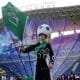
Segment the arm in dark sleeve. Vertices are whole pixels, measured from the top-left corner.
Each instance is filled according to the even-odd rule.
[[[27,53],[33,51],[34,51],[37,46],[37,44],[33,45],[31,45],[27,47],[22,50],[23,53]]]
[[[52,49],[50,44],[49,43],[47,47],[49,48],[49,53],[50,59],[50,63],[54,64],[54,53]]]

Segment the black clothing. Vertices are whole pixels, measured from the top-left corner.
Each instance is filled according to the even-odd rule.
[[[69,80],[76,80],[75,75],[73,73],[72,76],[70,74]]]
[[[16,80],[22,80],[22,78],[20,77],[16,77]]]
[[[51,80],[50,77],[50,72],[46,62],[46,56],[49,55],[50,57],[50,61],[48,62],[53,63],[54,63],[53,59],[53,55],[54,55],[51,47],[49,43],[47,43],[45,47],[39,48],[39,51],[38,48],[42,43],[38,42],[40,43],[38,43],[34,45],[32,45],[26,48],[24,52],[23,50],[24,54],[26,51],[26,53],[34,50],[35,51],[37,51],[38,55],[37,53],[37,58],[36,71],[36,75],[35,80]]]

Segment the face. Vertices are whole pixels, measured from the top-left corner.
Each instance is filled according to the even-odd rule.
[[[46,39],[46,36],[43,34],[42,33],[39,37],[39,39],[43,41],[44,40]]]

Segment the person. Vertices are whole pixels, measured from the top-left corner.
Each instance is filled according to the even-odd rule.
[[[72,70],[71,70],[69,74],[69,80],[76,80],[75,75]]]
[[[35,80],[51,80],[50,71],[50,70],[52,67],[54,63],[54,53],[51,47],[50,42],[49,44],[46,40],[50,35],[52,31],[52,30],[49,25],[45,24],[43,24],[39,26],[37,30],[37,34],[39,38],[38,42],[36,44],[32,45],[29,46],[25,48],[21,48],[20,51],[22,51],[24,53],[28,53],[32,51],[36,51],[35,52],[37,55],[36,72],[35,75]]]

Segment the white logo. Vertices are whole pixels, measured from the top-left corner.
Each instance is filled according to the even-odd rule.
[[[8,18],[9,22],[10,22],[17,27],[18,25],[19,20],[15,13],[13,12],[8,12],[8,16],[10,16]]]

